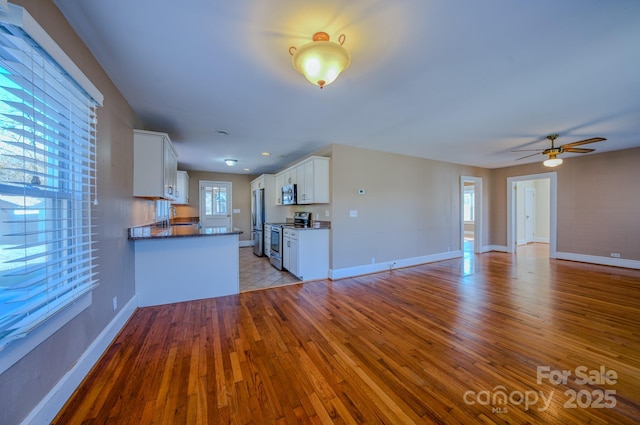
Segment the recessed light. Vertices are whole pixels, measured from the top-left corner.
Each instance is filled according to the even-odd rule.
[[[227,164],[226,165],[231,167],[235,165],[238,161],[235,159],[226,159],[223,161]]]
[[[252,170],[248,169],[250,168],[244,168],[244,171],[248,171],[247,172]]]
[[[272,155],[268,152],[262,152],[262,156],[269,156]]]

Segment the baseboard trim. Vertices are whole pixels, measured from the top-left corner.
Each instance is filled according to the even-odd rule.
[[[457,250],[448,252],[417,257],[395,260],[391,260],[373,264],[337,269],[329,269],[330,279],[334,280],[381,272],[406,267],[461,257],[463,255],[462,251]]]
[[[611,266],[635,269],[640,269],[640,261],[636,260],[623,259],[589,255],[564,252],[556,252],[556,259],[557,259],[589,263]]]
[[[509,252],[507,246],[493,245],[487,245],[482,248],[482,252],[498,251],[499,252]]]
[[[83,380],[133,314],[137,307],[137,298],[135,295],[121,310],[91,344],[74,365],[60,380],[20,424],[24,425],[50,423],[54,418]]]
[[[240,241],[239,242],[239,247],[252,247],[254,245],[253,242],[253,241],[242,240]]]

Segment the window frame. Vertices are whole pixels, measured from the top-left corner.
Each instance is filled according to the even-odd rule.
[[[10,29],[9,33],[20,36],[31,43],[38,50],[44,53],[51,63],[56,64],[70,80],[84,92],[88,99],[92,100],[94,110],[103,105],[103,96],[100,92],[46,32],[23,7],[9,4],[7,10],[0,9],[0,21],[5,27]],[[27,333],[25,337],[6,343],[0,350],[0,374],[5,371],[91,305],[92,301],[92,288],[85,293],[75,298],[61,310],[50,316]],[[78,202],[77,198],[70,194],[57,197],[52,195],[60,194],[59,189],[49,192],[36,188],[21,191],[21,196],[36,195],[48,203],[71,204]],[[88,168],[87,174],[81,173],[85,178],[96,179],[97,169],[97,161],[95,161],[97,146],[93,145],[93,156],[94,162],[93,166]],[[71,239],[66,235],[61,246],[64,251],[65,245]],[[92,195],[97,204],[97,196],[94,188]],[[97,145],[97,135],[93,135],[93,140]],[[90,244],[95,245],[96,241],[94,237]],[[93,220],[89,213],[90,227]],[[74,220],[87,218],[73,217]],[[79,202],[88,202],[85,198]],[[95,261],[92,268],[95,272]],[[76,209],[75,205],[70,207]]]

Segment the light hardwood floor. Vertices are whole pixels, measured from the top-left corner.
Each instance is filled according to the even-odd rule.
[[[464,258],[336,281],[319,281],[246,293],[227,297],[139,309],[55,420],[56,424],[100,423],[127,424],[292,424],[296,423],[377,424],[470,424],[474,423],[551,424],[633,424],[640,418],[640,271],[554,260],[534,255],[489,253],[474,257],[470,268]],[[582,383],[581,375],[588,375],[594,383]],[[564,370],[567,383],[559,382]]]

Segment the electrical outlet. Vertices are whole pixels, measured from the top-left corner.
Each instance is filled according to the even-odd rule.
[[[613,252],[610,254],[612,258],[619,258],[621,257],[620,253],[615,253]]]
[[[112,303],[113,305],[113,311],[116,311],[117,310],[118,302],[117,297],[113,297]]]
[[[371,260],[371,264],[375,264],[375,257],[372,257]]]

